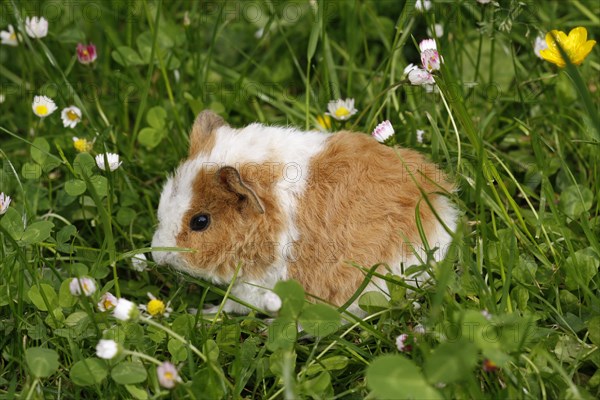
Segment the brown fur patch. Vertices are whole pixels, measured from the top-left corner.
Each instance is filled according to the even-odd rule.
[[[227,124],[220,116],[209,110],[204,110],[198,114],[195,121],[190,134],[189,158],[192,158],[201,153],[204,154],[209,154],[214,147],[216,141],[215,132],[219,127],[227,125]]]
[[[289,264],[288,275],[302,284],[307,292],[338,305],[347,301],[363,281],[364,275],[360,270],[349,265],[346,261],[354,261],[361,265],[369,267],[377,263],[398,260],[406,248],[403,237],[417,246],[421,243],[415,220],[415,210],[419,202],[421,220],[426,234],[432,231],[437,223],[437,219],[423,198],[418,186],[426,193],[434,206],[439,195],[434,193],[452,189],[450,185],[437,167],[415,151],[404,149],[392,149],[363,134],[340,132],[330,139],[324,151],[311,160],[311,169],[305,196],[300,199],[296,221],[301,237],[294,247],[294,261]]]
[[[282,211],[273,193],[274,171],[268,165],[252,164],[242,164],[237,169],[245,185],[256,193],[264,208],[263,214],[245,198],[241,197],[216,178],[217,168],[202,167],[193,184],[193,194],[190,209],[183,215],[182,230],[177,237],[177,246],[198,249],[194,252],[182,255],[194,269],[198,269],[200,275],[214,276],[226,281],[231,279],[238,263],[242,262],[242,276],[249,278],[260,278],[275,260],[275,248],[277,239],[283,224]],[[204,232],[191,231],[189,222],[192,217],[201,213],[210,214],[211,224]],[[211,270],[201,270],[208,267]]]

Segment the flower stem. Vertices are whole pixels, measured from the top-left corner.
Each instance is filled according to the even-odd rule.
[[[203,360],[201,361],[207,362],[208,359],[199,349],[189,342],[183,337],[164,325],[160,324],[149,318],[144,317],[140,317],[140,321],[147,323],[147,324],[162,330],[169,334],[171,336],[187,346],[197,355]]]
[[[595,134],[596,140],[600,141],[600,119],[597,108],[594,103],[578,69],[570,63],[567,67],[567,73],[574,85],[576,89],[580,96],[580,101],[581,101],[589,116],[595,129]]]
[[[457,171],[459,171],[461,166],[461,142],[457,126],[453,117],[452,112],[446,100],[442,90],[439,91],[440,95],[449,116],[455,132],[457,141]]]
[[[157,359],[153,357],[143,353],[127,350],[123,350],[123,354],[134,356],[135,356],[153,363],[160,366],[162,363]]]
[[[144,317],[140,317],[139,320],[147,324],[164,331],[177,340],[189,347],[189,349],[193,352],[203,361],[207,363],[213,370],[221,378],[223,382],[227,384],[231,390],[234,390],[234,386],[224,375],[223,371],[215,366],[200,350],[188,341],[186,339],[169,328],[163,325],[156,322],[150,318]]]
[[[29,391],[27,394],[26,400],[28,400],[32,397],[33,393],[39,382],[39,378],[35,378]]]

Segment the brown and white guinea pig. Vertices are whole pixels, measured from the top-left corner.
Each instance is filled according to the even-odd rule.
[[[266,293],[280,280],[294,279],[302,284],[307,293],[339,306],[351,297],[364,280],[365,274],[351,262],[367,267],[380,263],[386,263],[395,274],[402,275],[406,267],[420,264],[418,254],[422,255],[424,246],[416,219],[417,213],[430,249],[437,249],[435,259],[443,258],[457,222],[457,211],[443,193],[452,191],[453,187],[438,168],[416,151],[386,147],[368,135],[344,131],[333,134],[254,124],[238,129],[230,127],[223,119],[210,111],[203,111],[196,119],[190,135],[189,155],[165,184],[158,209],[158,224],[151,247],[169,247],[192,248],[193,252],[169,251],[153,251],[153,258],[159,264],[169,264],[192,275],[220,284],[230,284],[239,265],[239,273],[232,289],[233,295],[259,309],[269,310]],[[228,312],[248,313],[248,308],[230,300],[223,307]],[[386,284],[374,278],[366,290],[385,290]],[[358,311],[355,304],[349,311]]]

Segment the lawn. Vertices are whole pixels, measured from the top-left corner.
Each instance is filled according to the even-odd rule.
[[[600,158],[600,49],[581,38],[600,40],[600,2],[589,0],[425,1],[261,1],[140,0],[41,1],[0,0],[0,10],[0,252],[0,399],[74,398],[443,399],[465,398],[588,399],[600,397]],[[374,273],[385,279],[391,296],[370,292],[355,295],[366,316],[359,318],[341,308],[305,301],[304,289],[294,281],[280,282],[274,289],[283,306],[269,316],[255,309],[249,315],[196,313],[207,305],[223,305],[232,286],[218,286],[153,262],[151,244],[162,185],[188,152],[188,134],[198,112],[209,108],[236,128],[255,122],[332,132],[345,129],[371,134],[378,124],[388,119],[395,130],[381,145],[413,148],[437,163],[459,188],[451,197],[461,216],[445,261],[422,260],[432,277],[429,284],[416,288],[372,265],[358,265],[369,279]],[[344,119],[327,116],[329,102],[352,98],[357,112]],[[436,42],[428,54],[419,44],[429,37]],[[560,38],[561,47],[537,52]],[[573,34],[567,42],[560,33],[545,35],[553,30]]]

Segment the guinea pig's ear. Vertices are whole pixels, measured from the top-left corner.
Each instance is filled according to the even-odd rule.
[[[243,182],[237,169],[229,166],[226,166],[219,169],[216,174],[217,182],[228,190],[238,195],[238,197],[241,202],[248,202],[258,213],[263,214],[265,213],[264,207],[261,201],[253,189],[248,186]]]
[[[191,158],[200,152],[203,151],[209,152],[214,145],[215,139],[214,134],[216,130],[222,126],[228,126],[225,120],[211,110],[204,110],[197,115],[190,135],[189,158]]]

